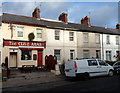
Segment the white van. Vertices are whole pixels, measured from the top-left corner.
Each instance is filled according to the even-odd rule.
[[[80,76],[85,78],[88,79],[89,77],[98,76],[106,75],[113,76],[114,71],[113,67],[103,61],[99,59],[82,59],[78,60],[71,60],[66,62],[65,65],[65,76],[68,77],[76,77]]]

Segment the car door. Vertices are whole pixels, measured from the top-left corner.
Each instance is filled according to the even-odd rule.
[[[109,68],[107,63],[105,61],[101,60],[98,59],[99,67],[100,72],[99,75],[107,75],[108,69]]]
[[[89,71],[89,75],[92,76],[98,76],[100,71],[100,68],[98,67],[98,63],[96,59],[88,59],[90,60],[86,60],[88,61]]]

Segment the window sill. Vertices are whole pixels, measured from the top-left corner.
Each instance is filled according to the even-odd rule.
[[[35,60],[20,60],[20,62],[33,62]]]

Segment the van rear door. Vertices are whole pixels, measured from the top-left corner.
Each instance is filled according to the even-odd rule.
[[[75,77],[76,75],[76,62],[74,61],[67,61],[65,64],[65,75],[69,77]]]

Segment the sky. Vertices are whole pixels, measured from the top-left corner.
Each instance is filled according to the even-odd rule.
[[[32,13],[36,7],[39,7],[41,12],[40,14],[41,18],[44,18],[58,20],[59,15],[64,12],[66,12],[68,15],[68,21],[74,23],[81,23],[80,20],[86,16],[88,16],[90,17],[91,25],[96,26],[104,27],[106,26],[110,28],[115,28],[117,23],[118,23],[118,2],[65,2],[62,0],[62,2],[32,2],[20,2],[19,0],[16,2],[6,2],[2,4],[2,9],[3,13],[7,13],[21,15],[28,16],[32,16]]]

